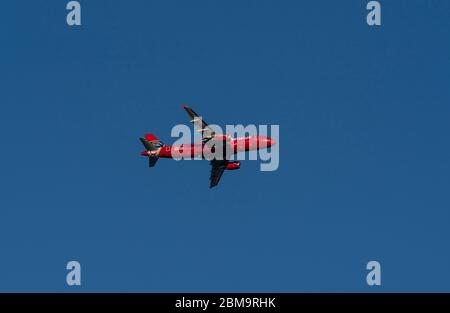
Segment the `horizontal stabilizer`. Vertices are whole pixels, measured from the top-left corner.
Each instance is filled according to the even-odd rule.
[[[158,159],[157,157],[149,157],[149,167],[154,167]]]

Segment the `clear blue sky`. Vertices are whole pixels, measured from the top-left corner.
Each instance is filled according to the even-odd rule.
[[[450,150],[448,137],[450,133],[450,1],[382,1],[382,27],[372,29],[366,25],[366,1],[228,1],[82,1],[82,27],[67,27],[65,1],[7,1],[0,6],[0,134],[1,138],[0,177],[0,291],[424,291],[450,291]],[[150,131],[167,143],[173,141],[169,132],[174,124],[189,122],[180,104],[189,104],[211,124],[280,124],[280,170],[260,173],[258,161],[242,162],[241,170],[225,173],[218,187],[210,191],[208,162],[160,160],[155,168],[148,169],[138,137]],[[66,287],[66,262],[78,259],[82,267],[82,287]],[[382,267],[382,287],[372,288],[366,285],[366,265],[369,260],[378,260]]]

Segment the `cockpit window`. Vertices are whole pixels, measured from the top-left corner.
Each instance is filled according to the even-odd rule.
[[[154,145],[154,147],[158,149],[162,147],[163,145],[163,143],[161,142],[156,142],[152,145]]]

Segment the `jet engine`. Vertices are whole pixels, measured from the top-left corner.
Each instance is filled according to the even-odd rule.
[[[226,170],[235,170],[240,168],[240,162],[231,162],[226,165]]]

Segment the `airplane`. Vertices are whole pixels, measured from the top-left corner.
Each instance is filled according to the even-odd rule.
[[[174,158],[175,155],[179,157],[182,156],[192,158],[196,158],[209,159],[205,154],[205,147],[208,147],[213,154],[217,145],[229,145],[229,149],[221,149],[227,152],[219,155],[210,159],[211,170],[210,177],[210,188],[217,186],[225,170],[236,170],[240,168],[240,162],[236,161],[230,161],[231,155],[240,152],[268,148],[274,145],[275,141],[268,137],[258,135],[234,138],[226,134],[218,134],[196,113],[189,107],[183,106],[195,127],[202,135],[202,141],[197,143],[167,146],[153,134],[145,134],[140,140],[146,150],[140,153],[143,156],[148,157],[149,163],[149,167],[154,167],[159,158]]]

